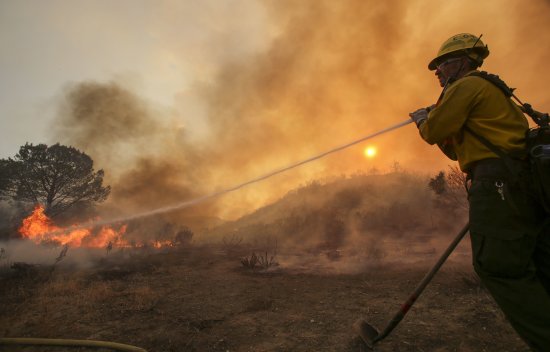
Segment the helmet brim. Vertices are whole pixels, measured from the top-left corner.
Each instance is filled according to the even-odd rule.
[[[437,66],[441,63],[450,58],[465,56],[480,61],[480,65],[482,64],[484,59],[489,55],[489,51],[487,46],[479,47],[474,48],[449,52],[437,57],[430,61],[427,68],[431,71],[436,70]],[[475,53],[479,57],[475,58],[471,55]]]
[[[438,65],[447,60],[447,59],[464,56],[468,56],[467,55],[466,53],[462,51],[463,52],[457,52],[447,53],[438,57],[437,57],[430,61],[428,65],[428,69],[431,71],[436,70]]]

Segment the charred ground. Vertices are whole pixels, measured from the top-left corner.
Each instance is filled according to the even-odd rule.
[[[1,290],[0,327],[3,336],[99,339],[133,344],[155,351],[362,351],[351,328],[356,319],[363,317],[382,328],[426,271],[428,265],[419,265],[413,268],[379,265],[358,274],[323,275],[288,271],[282,268],[270,271],[244,269],[239,262],[237,254],[247,255],[248,251],[234,252],[230,255],[210,246],[187,250],[144,255],[113,264],[107,262],[93,269],[80,271],[56,270],[52,275],[47,268],[32,269],[16,277],[4,278]],[[377,347],[377,351],[526,351],[525,346],[518,339],[492,301],[479,285],[468,267],[454,263],[444,268],[395,332]]]
[[[150,351],[363,351],[351,326],[357,318],[365,318],[378,327],[383,327],[414,288],[462,223],[464,214],[458,210],[440,209],[424,178],[401,173],[386,175],[363,175],[310,184],[290,193],[279,201],[237,221],[211,228],[195,229],[194,244],[159,251],[151,248],[98,253],[84,268],[67,259],[52,267],[55,256],[46,264],[27,263],[9,269],[15,258],[2,261],[0,296],[0,335],[8,337],[40,337],[109,340],[140,346]],[[376,347],[376,351],[526,351],[526,346],[519,340],[471,270],[468,242],[459,247],[398,328]],[[246,267],[241,263],[252,255],[274,257],[278,265]],[[46,349],[28,348],[23,350],[50,351]]]

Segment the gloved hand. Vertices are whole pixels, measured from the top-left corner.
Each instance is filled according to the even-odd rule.
[[[429,110],[433,107],[428,107],[430,108],[422,108],[415,111],[411,113],[409,113],[409,115],[416,125],[418,127],[428,118],[428,114]]]

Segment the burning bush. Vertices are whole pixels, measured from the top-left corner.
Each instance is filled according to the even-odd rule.
[[[75,247],[86,246],[84,247],[106,248],[110,242],[120,246],[124,245],[124,241],[122,237],[126,230],[126,226],[122,225],[118,230],[108,227],[102,227],[98,229],[82,228],[77,225],[67,228],[63,228],[56,226],[50,218],[45,213],[45,208],[41,205],[37,205],[31,215],[24,219],[19,231],[23,238],[29,239],[38,244],[44,244],[48,243],[60,245],[66,245]]]
[[[188,227],[175,225],[161,220],[153,221],[151,219],[131,222],[130,225],[124,224],[114,227],[104,226],[88,227],[77,224],[65,228],[57,226],[45,213],[43,205],[37,205],[32,213],[22,221],[19,231],[22,237],[38,244],[49,244],[57,246],[100,248],[106,248],[107,254],[114,248],[163,248],[181,246],[188,246],[191,242],[194,234]],[[143,223],[149,225],[142,227]]]

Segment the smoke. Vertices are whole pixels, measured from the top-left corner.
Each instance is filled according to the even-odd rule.
[[[29,264],[51,266],[56,264],[56,258],[60,259],[60,265],[81,268],[87,268],[92,267],[95,263],[106,255],[105,249],[76,248],[70,247],[67,251],[65,257],[62,253],[64,247],[60,246],[52,246],[38,245],[29,241],[16,240],[6,242],[0,241],[0,248],[4,250],[0,259],[0,271],[7,271],[12,264],[20,262]]]
[[[315,182],[289,193],[279,201],[256,211],[234,222],[227,223],[206,234],[202,238],[224,239],[224,243],[241,242],[250,245],[249,253],[254,252],[270,256],[275,253],[282,268],[308,272],[353,273],[361,272],[368,268],[396,263],[407,264],[417,263],[422,264],[431,263],[449,244],[466,220],[467,210],[459,207],[457,202],[445,203],[428,187],[428,178],[405,173],[392,173],[384,175],[357,175],[347,178],[341,178],[325,183]],[[458,263],[467,263],[470,252],[465,241],[454,257]],[[461,194],[465,197],[465,189],[460,185]]]
[[[69,89],[66,95],[66,111],[62,114],[58,125],[60,129],[59,134],[66,136],[68,142],[76,143],[89,152],[104,158],[109,156],[112,152],[112,144],[128,142],[135,143],[143,143],[145,138],[155,135],[156,126],[150,118],[149,110],[142,100],[127,90],[114,83],[106,84],[101,84],[93,82],[84,82]]]
[[[439,95],[440,88],[434,76],[426,68],[441,43],[453,34],[463,32],[481,33],[493,52],[484,68],[500,74],[514,86],[526,87],[522,92],[534,102],[541,101],[545,90],[531,91],[529,82],[522,78],[523,72],[533,60],[524,54],[528,52],[543,62],[550,52],[547,46],[523,44],[520,38],[548,36],[550,31],[542,29],[550,16],[547,3],[535,3],[527,7],[517,1],[510,1],[507,6],[498,1],[457,3],[394,1],[272,1],[266,3],[279,32],[266,52],[244,60],[224,64],[214,84],[203,88],[203,92],[217,143],[224,147],[211,151],[226,179],[238,179],[281,165],[388,126],[407,118],[410,111],[433,104]],[[295,188],[297,181],[342,174],[373,168],[386,169],[396,160],[405,168],[431,172],[445,168],[450,163],[437,149],[424,143],[412,125],[372,141],[379,149],[379,157],[373,161],[365,159],[360,146],[292,172],[292,176],[282,177],[250,190],[263,202],[271,201],[278,190]],[[529,25],[527,19],[535,17],[538,24],[536,31]],[[516,43],[530,46],[526,52],[519,52]],[[541,109],[548,101],[543,99]],[[530,75],[541,74],[533,70]]]
[[[202,189],[200,184],[197,180],[196,151],[186,140],[184,128],[167,118],[168,114],[160,109],[155,109],[153,105],[117,83],[84,82],[67,87],[64,104],[60,110],[57,133],[57,138],[63,143],[78,147],[94,158],[96,168],[103,168],[106,172],[106,183],[112,185],[112,192],[104,210],[108,210],[109,214],[127,214],[172,204],[199,195]]]
[[[122,208],[126,211],[147,210],[181,201],[228,187],[340,144],[384,128],[408,118],[408,112],[433,103],[439,94],[439,85],[426,67],[441,43],[451,35],[460,32],[482,33],[492,52],[483,68],[498,73],[541,110],[550,110],[550,102],[543,92],[548,73],[539,71],[550,56],[550,49],[539,44],[550,38],[550,31],[545,24],[550,16],[548,2],[536,1],[526,5],[518,0],[477,2],[467,1],[457,3],[359,0],[339,1],[264,1],[272,30],[261,51],[221,53],[203,59],[217,68],[213,77],[198,81],[193,86],[192,97],[204,107],[208,132],[203,138],[191,138],[194,132],[184,122],[194,117],[174,114],[180,107],[176,101],[175,110],[156,107],[121,84],[113,83],[84,82],[69,87],[58,125],[66,126],[57,130],[57,140],[82,149],[93,157],[99,167],[104,168],[113,190],[110,202],[111,209]],[[234,218],[277,199],[290,190],[310,180],[339,175],[372,168],[385,169],[397,161],[406,169],[433,171],[444,169],[449,162],[435,148],[423,143],[412,125],[375,139],[380,154],[373,160],[364,159],[361,145],[279,176],[209,204],[201,211],[227,218]]]

